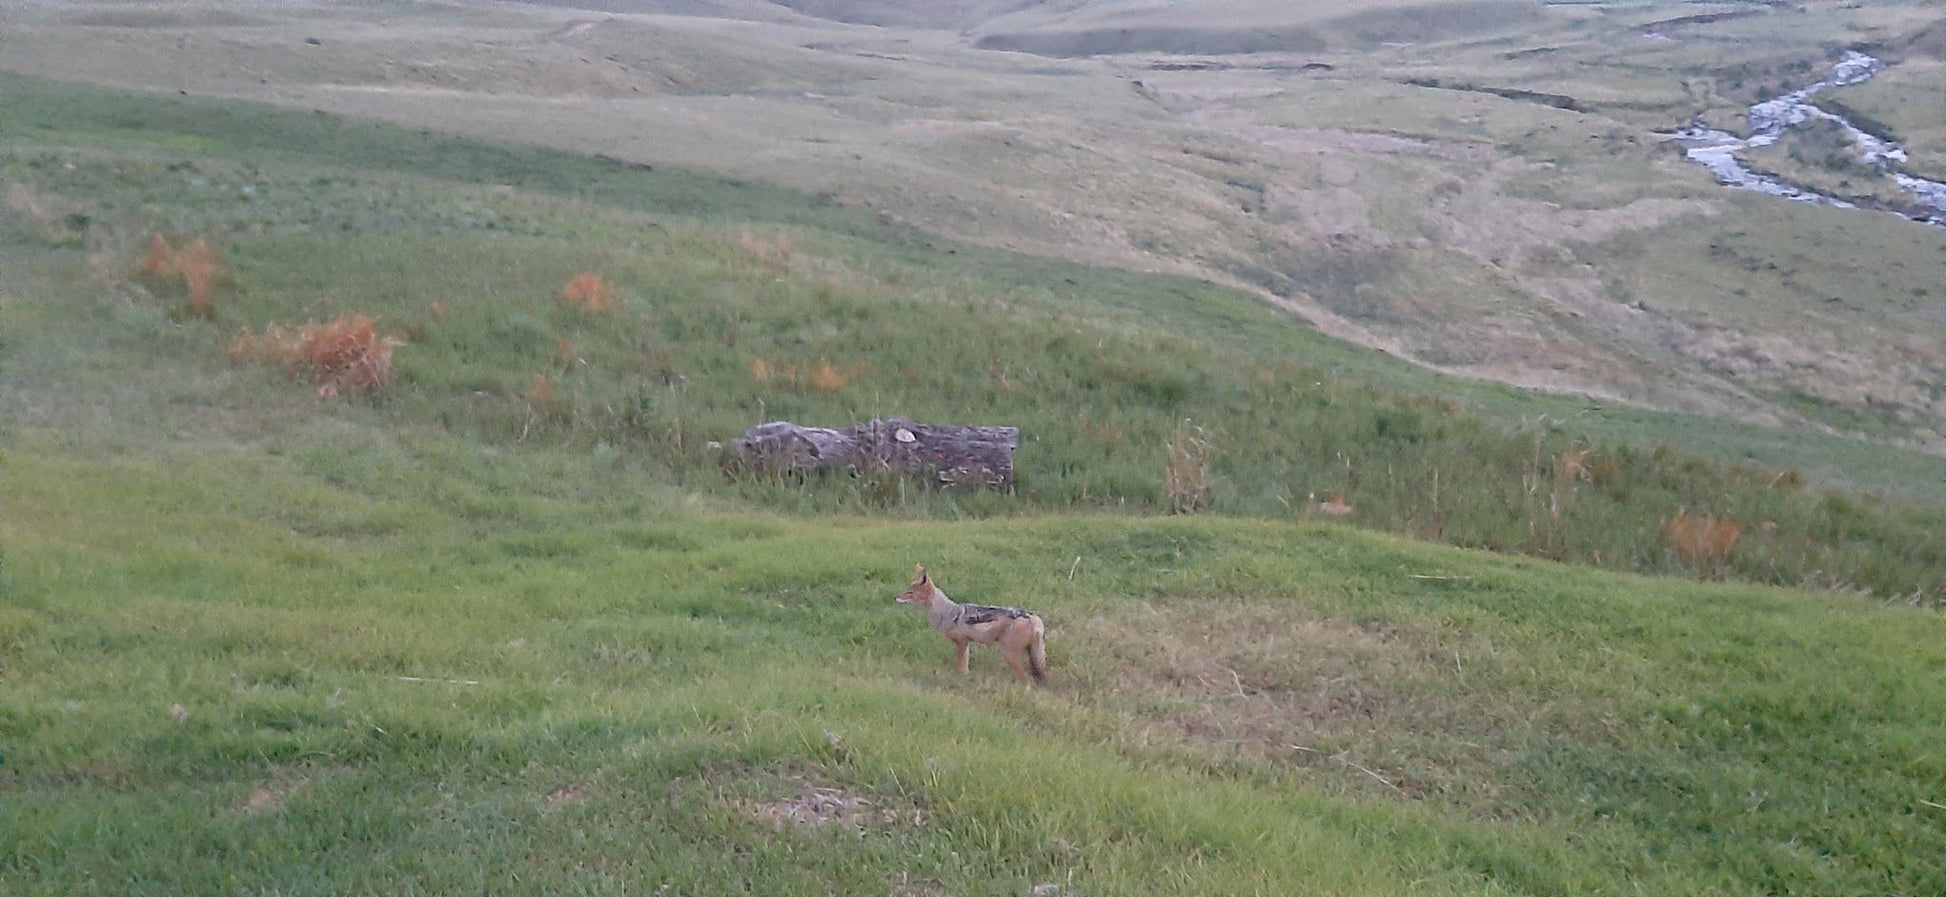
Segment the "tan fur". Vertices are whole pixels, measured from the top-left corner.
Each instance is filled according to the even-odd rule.
[[[917,566],[918,578],[894,600],[924,608],[931,625],[955,645],[955,664],[961,673],[969,673],[969,651],[972,644],[987,644],[996,647],[1019,681],[1046,681],[1045,626],[1040,616],[1017,609],[957,604],[933,584],[923,566]]]

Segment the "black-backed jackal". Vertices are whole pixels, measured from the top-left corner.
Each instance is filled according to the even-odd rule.
[[[957,668],[962,673],[969,672],[969,648],[972,643],[989,644],[995,646],[1018,680],[1024,683],[1030,674],[1038,682],[1046,682],[1045,627],[1040,616],[1018,608],[955,603],[931,581],[924,567],[917,568],[917,579],[894,600],[918,605],[925,609],[930,624],[955,645]]]

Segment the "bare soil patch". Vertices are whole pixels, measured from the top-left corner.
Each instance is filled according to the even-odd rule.
[[[564,785],[554,789],[542,797],[542,804],[545,809],[552,810],[567,805],[585,802],[594,791],[594,782],[578,782]]]
[[[747,817],[783,829],[819,829],[837,825],[860,829],[926,825],[927,819],[923,810],[892,798],[867,796],[839,784],[822,780],[809,773],[788,773],[768,782],[765,790],[783,795],[767,799],[742,801],[738,808]]]
[[[252,816],[259,815],[277,810],[291,797],[307,788],[312,783],[307,777],[289,780],[274,780],[257,784],[247,794],[233,802],[230,807],[231,812]]]

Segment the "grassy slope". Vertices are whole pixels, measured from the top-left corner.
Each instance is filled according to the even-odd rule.
[[[183,232],[228,234],[243,293],[232,324],[254,327],[345,308],[384,314],[418,344],[399,355],[408,377],[404,412],[496,436],[539,430],[630,447],[648,441],[695,465],[701,445],[764,417],[834,423],[887,412],[946,419],[1003,419],[1028,428],[1021,465],[1036,505],[1157,505],[1154,447],[1185,417],[1210,429],[1218,445],[1216,507],[1257,514],[1302,512],[1306,495],[1344,491],[1373,524],[1480,545],[1669,570],[1653,539],[1655,522],[1682,507],[1780,523],[1782,536],[1748,554],[1747,575],[1907,592],[1927,584],[1938,549],[1912,529],[1905,510],[1832,511],[1812,496],[1722,485],[1772,474],[1724,472],[1610,445],[1670,440],[1782,467],[1807,463],[1814,483],[1862,482],[1927,502],[1946,492],[1939,461],[1851,442],[1612,409],[1440,378],[1297,328],[1238,294],[1200,284],[949,245],[790,193],[752,185],[724,185],[713,203],[710,181],[670,170],[644,174],[545,151],[501,148],[226,103],[130,102],[125,95],[78,90],[19,104],[15,175],[106,220],[132,215]],[[543,299],[578,269],[603,269],[634,304],[615,320],[588,321],[549,308]],[[1611,476],[1597,490],[1567,489],[1577,511],[1554,520],[1555,496],[1535,492],[1562,452],[1594,443]],[[1798,537],[1897,544],[1895,577],[1799,547]],[[748,372],[760,358],[772,369],[807,371],[827,359],[855,380],[836,393],[759,383]],[[544,408],[507,400],[546,375],[558,389]],[[134,138],[176,145],[133,158],[102,154]],[[31,148],[33,136],[97,147],[74,156]],[[1532,431],[1511,434],[1451,405],[1451,398]],[[117,193],[137,178],[145,185],[137,205]],[[229,336],[222,327],[181,335],[212,342]],[[31,101],[39,82],[19,81],[14,95]],[[682,389],[663,388],[664,372],[691,378]],[[91,240],[115,243],[115,228],[102,225]],[[450,319],[434,321],[430,301],[450,307]]]
[[[1866,439],[1936,447],[1940,327],[1924,310],[1941,235],[1894,220],[1851,226],[1871,257],[1919,257],[1919,265],[1855,265],[1849,248],[1819,239],[1839,224],[1819,211],[1725,193],[1649,134],[1708,111],[1736,118],[1756,91],[1805,82],[1834,45],[1883,41],[1926,20],[1917,3],[1756,12],[1707,25],[1655,25],[1698,13],[1691,3],[1519,10],[1538,19],[1499,37],[1415,44],[1430,25],[1476,22],[1462,4],[1361,4],[1367,20],[1333,38],[1332,72],[1143,72],[1138,92],[1111,65],[969,51],[951,34],[777,24],[750,28],[705,18],[603,19],[519,6],[386,6],[250,12],[190,5],[163,13],[67,6],[20,11],[5,66],[56,78],[239,97],[401,123],[785,182],[968,240],[1126,267],[1208,273],[1286,292],[1329,330],[1475,376],[1625,397],[1637,404],[1752,420],[1810,420]],[[1353,4],[1197,3],[1197,24],[1227,19],[1252,38],[1273,22],[1351,15]],[[1567,94],[1589,115],[1477,92],[1399,87],[1403,77]],[[1760,249],[1754,261],[1690,251],[1727,235]],[[1678,41],[1643,41],[1641,27],[1669,27]],[[1838,471],[1879,471],[1875,463],[1844,463]]]
[[[1914,174],[1935,179],[1946,177],[1946,113],[1946,100],[1942,100],[1942,88],[1946,88],[1946,59],[1916,55],[1901,61],[1880,76],[1865,84],[1833,91],[1833,97],[1843,112],[1854,114],[1867,125],[1899,141],[1908,150],[1909,160],[1902,168]]]
[[[606,465],[547,451],[493,459],[464,444],[405,436],[331,447],[368,474],[355,490],[286,461],[240,453],[95,460],[28,439],[10,450],[7,541],[13,583],[0,628],[8,679],[0,876],[12,893],[165,893],[233,888],[294,892],[617,891],[673,884],[679,893],[872,891],[909,878],[922,893],[1007,893],[1072,875],[1086,893],[1562,893],[1937,892],[1941,834],[1937,707],[1946,689],[1938,617],[1765,591],[1624,578],[1419,545],[1339,529],[1234,521],[1050,517],[978,524],[823,523],[703,512]],[[888,601],[912,558],[927,558],[962,595],[1034,603],[1054,621],[1057,689],[1030,695],[1007,690],[985,654],[970,683],[954,679],[938,638]],[[747,815],[759,801],[793,799],[811,785],[842,788],[925,823],[869,826],[870,837],[777,831]],[[330,423],[383,433],[367,412]],[[1293,650],[1234,639],[1250,631]]]
[[[1114,66],[965,50],[955,36],[871,28],[739,26],[688,15],[636,21],[516,7],[384,5],[238,13],[194,4],[166,11],[41,6],[9,20],[7,68],[66,79],[259,99],[267,102],[791,183],[974,242],[1143,269],[1160,265],[1284,290],[1333,331],[1485,378],[1624,396],[1633,402],[1755,421],[1806,419],[1869,439],[1936,446],[1942,330],[1926,309],[1940,233],[1889,218],[1846,225],[1822,211],[1727,193],[1648,134],[1709,111],[1730,128],[1755,93],[1806,82],[1835,45],[1889,40],[1928,20],[1921,4],[1815,5],[1688,26],[1656,24],[1699,13],[1690,3],[1549,9],[1539,22],[1496,37],[1389,47],[1429,16],[1428,4],[1366,4],[1377,18],[1347,32],[1331,72],[1294,78],[1282,71],[1144,72],[1136,92]],[[1196,3],[1199,25],[1228,19],[1250,38],[1282,17],[1309,20],[1351,12],[1351,4]],[[1571,95],[1590,115],[1466,91],[1405,88],[1397,80],[1423,79]],[[1869,247],[1869,266],[1824,236],[1843,226]],[[1727,237],[1758,251],[1730,257],[1692,251]],[[1464,4],[1434,4],[1443,23],[1473,24]],[[1674,42],[1641,39],[1649,27],[1670,29]]]
[[[1441,548],[1319,524],[1054,513],[961,523],[776,517],[750,505],[886,507],[902,517],[978,515],[1001,508],[834,484],[797,493],[718,480],[694,445],[763,413],[977,412],[1024,416],[1056,443],[1022,454],[1031,508],[1152,502],[1155,441],[1183,409],[1235,429],[1225,508],[1249,511],[1285,468],[1247,445],[1284,425],[1248,412],[1274,398],[1323,439],[1408,462],[1429,439],[1461,470],[1510,445],[1498,429],[1463,414],[1278,367],[1287,353],[1365,373],[1400,370],[1289,329],[1237,296],[1186,284],[968,252],[935,260],[924,239],[778,192],[232,106],[162,103],[10,80],[8,175],[35,193],[5,220],[7,442],[0,615],[0,886],[12,892],[643,890],[667,883],[680,893],[1015,893],[1050,880],[1090,893],[1503,893],[1940,891],[1941,789],[1936,708],[1946,689],[1937,615],[1820,596],[1636,578]],[[313,403],[304,386],[220,361],[228,328],[343,308],[375,308],[412,333],[400,393],[380,403]],[[921,558],[961,597],[1034,604],[1053,621],[1058,688],[1028,695],[1000,686],[991,656],[966,683],[947,673],[942,643],[887,599]],[[172,319],[170,302],[114,283],[142,223],[216,233],[238,281],[219,295],[222,325]],[[775,829],[754,816],[813,787],[838,788],[896,813],[866,835]],[[746,362],[823,357],[872,367],[834,396],[752,384]],[[610,322],[547,309],[551,289],[586,265],[610,270],[632,307]],[[1120,454],[1059,435],[1079,395],[1131,446]],[[511,398],[551,364],[563,335],[579,348],[553,404]],[[1893,514],[1846,500],[1836,521],[1906,533]],[[1317,478],[1338,459],[1310,441],[1291,468]],[[1033,360],[1007,363],[1010,390],[986,368],[1001,349]],[[692,378],[685,390],[645,386],[665,366]],[[1636,485],[1689,481],[1680,458]],[[1360,431],[1384,416],[1418,441]],[[1064,336],[1087,345],[1079,361],[1048,345]]]

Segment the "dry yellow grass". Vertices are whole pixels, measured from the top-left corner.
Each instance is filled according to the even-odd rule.
[[[571,278],[557,296],[557,302],[590,314],[609,314],[619,308],[620,302],[600,274],[584,271]]]
[[[864,375],[870,368],[865,362],[857,362],[842,370],[832,364],[828,358],[821,357],[815,365],[775,364],[761,358],[755,359],[750,366],[751,378],[762,385],[776,384],[793,392],[813,391],[834,393],[842,390],[855,378]]]
[[[820,358],[817,366],[808,373],[805,383],[812,389],[824,392],[836,392],[844,388],[848,382],[848,378],[832,366],[828,359]]]
[[[1701,572],[1709,573],[1721,569],[1728,560],[1741,539],[1743,528],[1732,519],[1708,514],[1692,515],[1683,507],[1675,516],[1662,520],[1657,537],[1684,565]]]
[[[211,293],[213,282],[225,271],[206,238],[196,238],[186,243],[171,240],[159,233],[152,236],[143,263],[144,271],[160,280],[180,279],[187,293],[185,309],[191,315],[208,318],[215,316]]]
[[[260,335],[244,331],[235,336],[228,348],[229,357],[240,363],[264,363],[278,366],[291,375],[310,373],[320,398],[372,394],[393,383],[396,377],[391,365],[393,350],[406,344],[398,338],[378,333],[374,319],[364,314],[341,314],[326,322],[310,321],[293,329],[272,323]]]
[[[1186,514],[1200,510],[1207,506],[1214,477],[1210,466],[1211,446],[1203,429],[1185,420],[1166,439],[1164,445],[1166,456],[1164,483],[1167,506],[1171,513]]]
[[[536,375],[535,381],[523,394],[524,400],[531,405],[539,406],[551,403],[555,395],[555,387],[550,378],[544,372]]]

